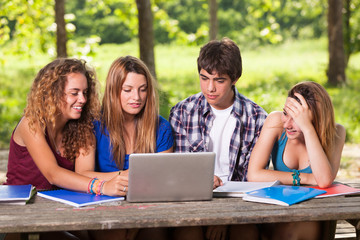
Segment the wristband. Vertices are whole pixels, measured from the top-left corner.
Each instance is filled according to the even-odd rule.
[[[90,183],[91,181],[90,188],[90,193],[94,194],[95,193],[93,189],[94,185],[94,183],[99,179],[96,178],[95,178],[91,179]]]
[[[102,195],[104,195],[103,190],[104,185],[106,181],[103,180],[100,185],[100,190],[99,194]]]
[[[293,186],[300,186],[300,180],[301,182],[300,176],[300,174],[299,170],[293,169],[292,178],[293,176]]]

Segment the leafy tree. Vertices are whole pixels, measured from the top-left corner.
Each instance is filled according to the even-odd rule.
[[[53,24],[54,22],[54,4],[53,0],[33,0],[29,1],[25,0],[9,0],[7,1],[1,1],[0,6],[0,44],[7,44],[7,47],[2,50],[6,53],[15,53],[30,56],[40,49],[45,52],[51,48],[55,37]]]
[[[0,63],[5,64],[7,59],[2,55],[11,54],[18,54],[30,58],[40,51],[54,57],[56,56],[56,29],[57,29],[55,21],[55,0],[8,0],[0,2],[0,44],[5,47],[0,50]],[[86,39],[80,45],[71,39],[75,26],[67,21],[66,27],[68,38],[68,43],[70,46],[68,55],[80,57],[83,56],[88,56],[92,54],[97,42],[96,38]],[[66,21],[71,20],[74,15],[67,14],[64,16]],[[78,2],[76,1],[66,1],[69,2]],[[86,38],[90,38],[88,34]]]
[[[75,36],[79,39],[94,35],[101,38],[101,43],[123,43],[131,40],[137,33],[137,11],[135,2],[132,0],[91,0],[87,1],[83,0],[77,1],[67,1],[66,6],[68,13],[73,13],[76,17],[70,22],[76,26]]]
[[[208,6],[208,0],[183,0],[173,1],[159,0],[155,0],[155,6],[161,11],[166,13],[167,17],[164,22],[162,19],[157,18],[157,14],[155,13],[155,32],[167,32],[169,37],[168,41],[176,40],[177,41],[184,44],[202,44],[208,40],[209,29]],[[156,23],[158,20],[160,24]],[[167,28],[160,28],[164,26]]]
[[[303,37],[318,37],[324,34],[325,24],[323,9],[326,4],[324,0],[315,1],[305,0],[294,1],[280,0],[256,0],[240,1],[222,0],[219,4],[219,23],[220,35],[227,36],[235,40],[243,45],[248,45],[255,46],[268,43],[274,44],[283,42],[287,38],[292,37],[296,38]]]
[[[352,54],[360,51],[360,11],[358,10],[360,7],[360,0],[344,0],[344,29],[343,27],[344,35],[344,45],[346,57],[346,66],[349,61]]]

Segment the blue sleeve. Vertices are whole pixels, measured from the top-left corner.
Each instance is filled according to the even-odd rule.
[[[157,132],[157,143],[156,141],[157,147],[157,152],[162,152],[167,150],[172,147],[173,147],[174,141],[172,130],[170,123],[165,119],[161,116],[159,116],[159,124]]]

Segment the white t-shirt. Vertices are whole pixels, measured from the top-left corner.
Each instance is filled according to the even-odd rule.
[[[220,177],[223,182],[226,182],[230,173],[229,170],[229,150],[231,138],[236,126],[236,120],[234,116],[230,114],[234,106],[232,105],[226,109],[222,110],[218,110],[212,107],[211,108],[215,118],[212,126],[210,132],[209,151],[216,153],[215,170],[214,174],[219,177]]]

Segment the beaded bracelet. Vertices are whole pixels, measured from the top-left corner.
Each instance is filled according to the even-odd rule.
[[[103,187],[106,181],[102,180],[104,181],[101,181],[99,193],[100,195],[104,195],[103,192]]]
[[[301,182],[300,176],[300,174],[299,170],[293,169],[292,178],[293,176],[293,186],[300,186],[300,180]]]
[[[100,180],[96,180],[94,184],[93,190],[94,194],[98,195],[99,191],[100,191],[99,186],[100,188]]]
[[[91,193],[91,184],[94,182],[92,181],[96,178],[92,178],[89,182],[87,190],[88,193]]]
[[[99,179],[95,178],[92,178],[90,181],[90,186],[89,193],[90,193],[94,194],[93,187],[94,183]]]
[[[100,181],[99,179],[99,182],[97,186],[96,195],[103,195],[102,190],[103,186],[105,182],[104,180]]]

